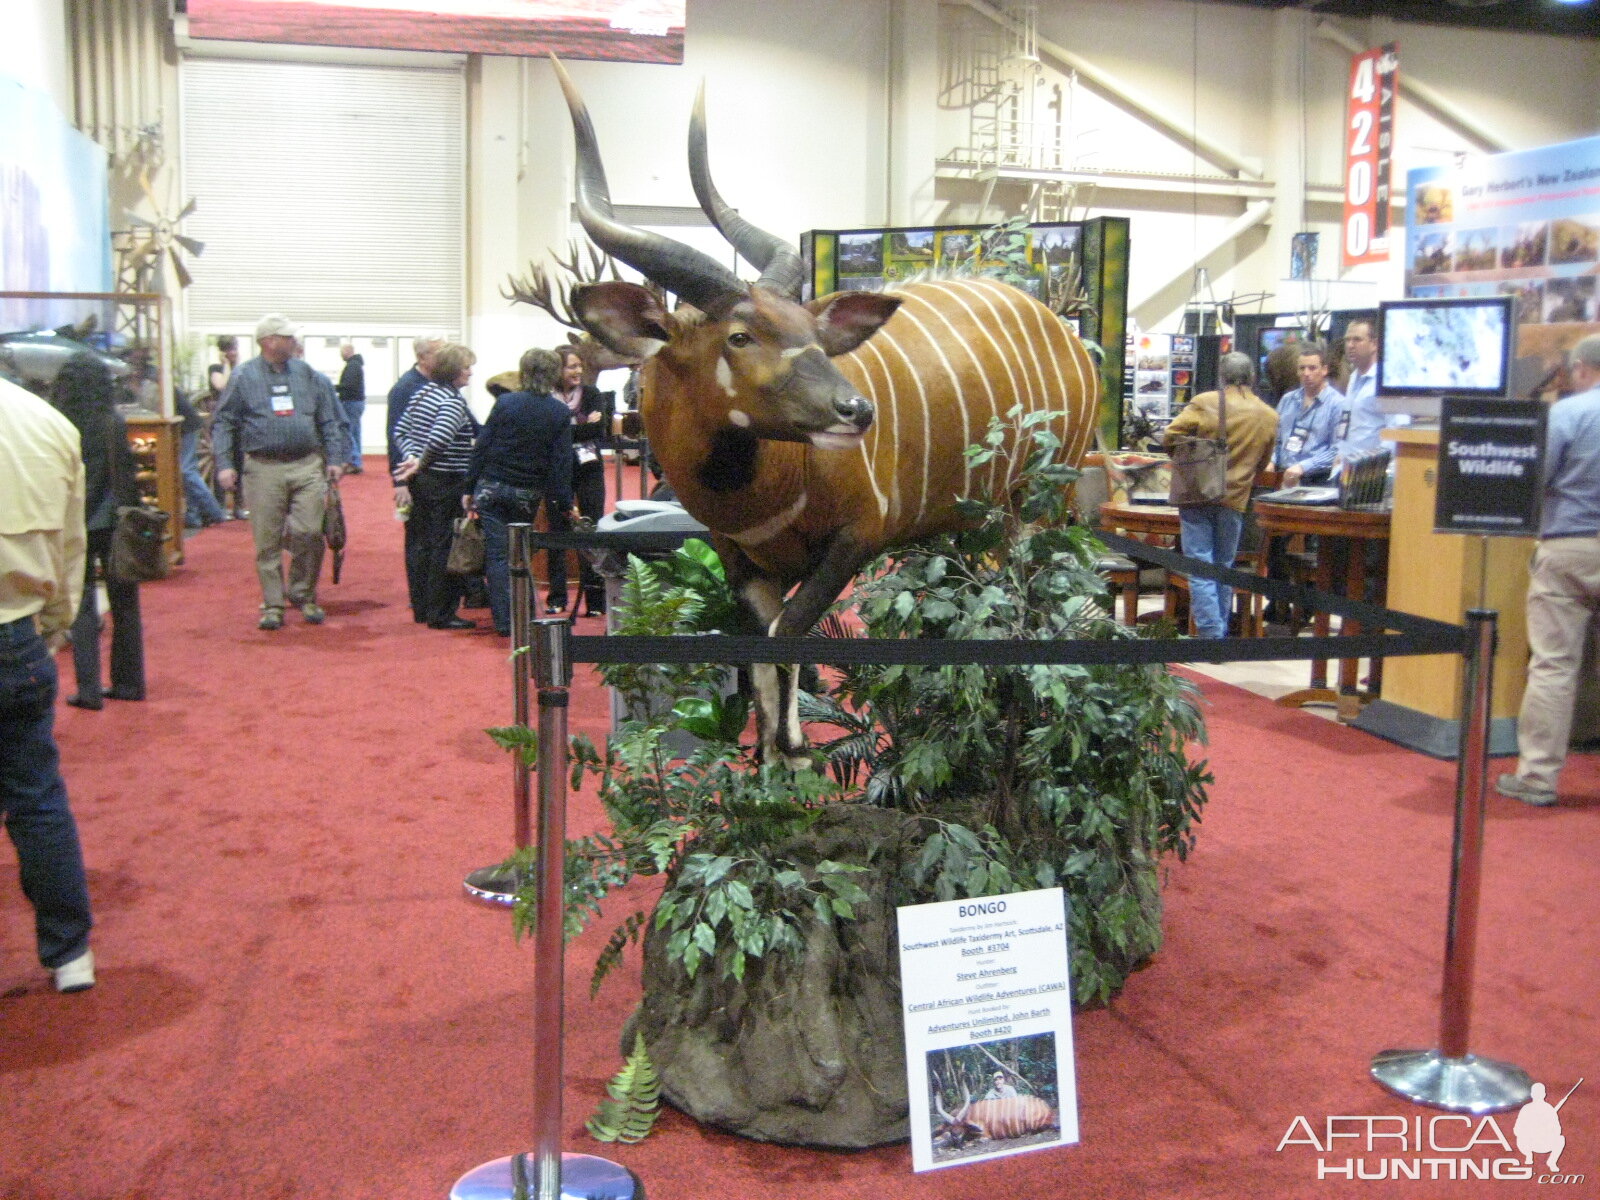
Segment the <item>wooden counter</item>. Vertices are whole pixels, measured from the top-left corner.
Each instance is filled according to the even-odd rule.
[[[1387,607],[1460,625],[1468,609],[1481,606],[1498,611],[1499,646],[1492,677],[1491,754],[1515,753],[1515,721],[1526,678],[1527,650],[1525,603],[1533,539],[1434,533],[1439,429],[1410,427],[1385,431],[1382,437],[1396,448],[1396,478],[1390,540]],[[1368,706],[1356,726],[1439,757],[1455,757],[1463,684],[1463,660],[1457,655],[1393,657],[1386,662],[1382,699]]]
[[[1255,512],[1264,542],[1274,537],[1302,535],[1325,539],[1317,555],[1316,587],[1322,591],[1363,601],[1367,595],[1366,543],[1390,538],[1391,513],[1347,510],[1334,506],[1288,505],[1257,501]],[[1361,712],[1363,698],[1358,687],[1358,659],[1341,659],[1338,691],[1328,689],[1326,660],[1312,660],[1310,686],[1277,699],[1276,704],[1293,707],[1314,703],[1335,704],[1340,720],[1349,723]],[[1343,539],[1349,543],[1343,579],[1334,579],[1334,554],[1331,539]],[[1330,614],[1320,611],[1315,615],[1314,632],[1319,637],[1330,634]],[[1375,659],[1370,669],[1375,691],[1383,669],[1383,660]],[[1362,629],[1355,621],[1342,622],[1341,633],[1356,633]],[[1266,577],[1269,556],[1264,551],[1259,558],[1259,572]],[[1384,585],[1378,588],[1379,604],[1383,603]]]

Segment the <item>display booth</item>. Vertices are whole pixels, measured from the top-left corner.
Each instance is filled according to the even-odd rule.
[[[1581,338],[1600,329],[1595,272],[1600,261],[1600,199],[1579,183],[1600,176],[1600,137],[1409,172],[1407,193],[1406,302],[1385,306],[1379,390],[1388,408],[1431,423],[1443,394],[1551,398],[1567,354]],[[1394,528],[1390,554],[1390,607],[1455,621],[1466,608],[1489,607],[1502,613],[1493,684],[1491,753],[1516,753],[1516,720],[1527,673],[1525,606],[1533,538],[1477,537],[1434,532],[1439,434],[1430,423],[1387,432],[1397,452]],[[1454,752],[1462,683],[1453,664],[1439,657],[1394,662],[1385,677],[1384,697],[1366,709],[1356,726],[1439,756]],[[1455,340],[1463,352],[1429,367],[1427,360],[1445,336]],[[1491,382],[1478,374],[1494,356],[1494,337],[1503,336],[1503,360]]]

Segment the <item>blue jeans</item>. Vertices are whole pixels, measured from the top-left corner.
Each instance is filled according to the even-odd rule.
[[[185,524],[189,529],[226,520],[226,513],[199,471],[197,447],[199,430],[182,435],[180,446],[181,471],[186,502]]]
[[[513,523],[532,523],[540,494],[532,489],[514,487],[497,481],[485,480],[480,482],[474,495],[474,506],[479,515],[485,542],[485,576],[494,629],[502,636],[509,636],[511,623],[509,579],[509,545],[508,524]]]
[[[118,699],[144,700],[146,687],[138,584],[115,579],[110,569],[113,529],[88,531],[85,590],[71,633],[73,661],[79,699],[95,703],[103,700],[100,624],[95,582],[96,571],[105,579],[112,626],[110,665],[112,690]]]
[[[340,401],[350,435],[350,444],[348,466],[358,469],[362,468],[362,450],[361,427],[362,419],[366,405],[365,400],[358,401]]]
[[[1243,514],[1223,504],[1185,505],[1180,508],[1181,549],[1184,555],[1225,567],[1231,567],[1238,550],[1243,526]],[[1197,637],[1226,637],[1233,590],[1227,585],[1213,580],[1191,577],[1189,590],[1192,616]]]
[[[37,950],[43,966],[54,969],[80,956],[88,947],[91,913],[78,832],[69,807],[53,732],[57,679],[55,664],[31,616],[0,625],[0,812],[19,859],[22,889],[35,909]]]

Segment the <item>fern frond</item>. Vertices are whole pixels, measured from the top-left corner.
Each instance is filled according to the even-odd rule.
[[[609,1098],[600,1102],[594,1115],[586,1123],[587,1131],[598,1141],[632,1143],[640,1141],[650,1133],[659,1115],[660,1095],[659,1078],[649,1058],[642,1033],[636,1031],[635,1046],[620,1070],[607,1085]]]
[[[615,929],[597,958],[590,982],[591,999],[596,995],[605,978],[619,963],[628,943],[637,944],[640,933],[649,919],[649,914],[641,909],[631,914]]]

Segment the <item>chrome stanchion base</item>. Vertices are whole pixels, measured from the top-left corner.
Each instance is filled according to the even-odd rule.
[[[1390,1091],[1413,1102],[1449,1111],[1481,1115],[1517,1107],[1530,1100],[1531,1077],[1515,1065],[1469,1054],[1460,1058],[1446,1058],[1437,1050],[1388,1050],[1375,1055],[1370,1072],[1375,1081]]]
[[[643,1186],[631,1171],[606,1159],[584,1154],[563,1153],[562,1157],[560,1197],[564,1200],[644,1200]],[[460,1178],[450,1192],[450,1200],[511,1200],[514,1193],[511,1155],[481,1165]],[[529,1197],[537,1194],[531,1182],[536,1178],[531,1155],[527,1155],[527,1173],[530,1180]]]
[[[527,883],[527,877],[504,865],[498,865],[478,869],[470,873],[462,883],[468,897],[488,903],[509,907],[514,904],[517,891]]]

